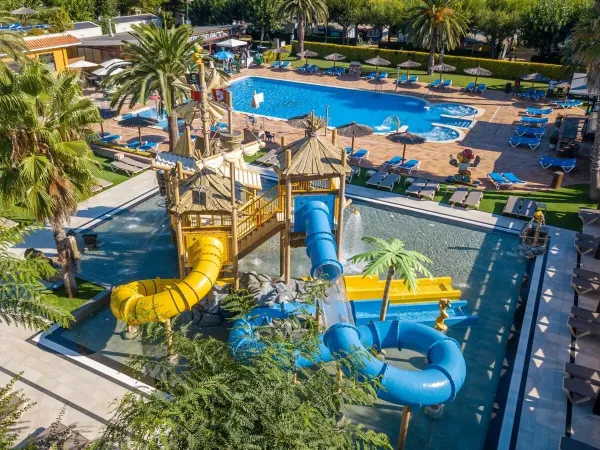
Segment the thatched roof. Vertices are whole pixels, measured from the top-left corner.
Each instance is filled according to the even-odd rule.
[[[307,177],[316,176],[339,175],[350,172],[349,166],[343,167],[341,159],[343,150],[339,147],[333,145],[330,141],[321,139],[318,135],[316,130],[308,134],[307,136],[284,147],[278,152],[277,157],[279,167],[278,171],[287,176],[305,176]],[[286,167],[286,155],[288,148],[292,153],[292,159],[290,167]]]
[[[189,212],[201,213],[206,212],[216,212],[231,213],[231,188],[229,179],[213,173],[202,172],[194,175],[180,184],[180,204],[170,210],[178,214]],[[200,205],[193,202],[192,191],[200,187],[206,194],[206,205]]]

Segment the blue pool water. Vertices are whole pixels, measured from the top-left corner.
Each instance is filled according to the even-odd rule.
[[[409,131],[423,135],[429,140],[435,141],[457,139],[460,134],[453,129],[432,125],[439,122],[442,115],[471,118],[478,113],[476,109],[466,105],[449,103],[428,105],[425,101],[415,97],[378,93],[371,91],[339,88],[314,84],[301,83],[257,77],[248,77],[232,83],[230,90],[233,94],[234,106],[235,110],[247,113],[252,113],[284,119],[310,112],[314,109],[316,115],[325,116],[325,106],[329,106],[330,126],[339,126],[353,121],[373,127],[379,132],[393,132],[396,126],[389,118],[395,114],[399,117],[402,125],[408,126]],[[257,110],[251,107],[252,96],[255,91],[264,94],[264,101]]]
[[[158,110],[154,107],[147,109],[138,112],[134,112],[123,116],[124,118],[132,116],[138,116],[151,119],[156,119],[157,123],[154,125],[166,131],[168,130],[168,123],[166,114],[159,114]],[[179,118],[178,123],[180,126],[184,124],[184,120],[180,119]]]

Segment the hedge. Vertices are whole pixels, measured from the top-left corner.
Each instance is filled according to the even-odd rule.
[[[480,66],[491,71],[494,78],[512,80],[529,73],[540,73],[552,79],[564,79],[572,74],[572,70],[559,65],[527,62],[516,62],[501,60],[495,60],[446,55],[443,62],[456,67],[458,74],[463,74],[463,69]],[[305,42],[304,47],[318,53],[321,57],[333,53],[340,53],[347,57],[347,61],[364,61],[378,55],[392,62],[392,67],[410,58],[415,61],[421,63],[423,68],[427,67],[429,53],[408,51],[392,50],[363,47],[358,47],[310,42]],[[296,40],[292,44],[292,55],[297,52],[298,44]]]
[[[457,48],[450,51],[446,50],[445,55],[462,56],[479,58],[488,59],[492,59],[490,50],[482,51],[484,50],[474,50],[470,48]],[[388,42],[384,40],[379,42],[378,47],[382,49],[399,50],[403,50],[408,52],[417,51],[423,52],[423,50],[415,48],[412,44],[403,42],[399,42],[395,41]],[[476,47],[481,49],[481,46]]]

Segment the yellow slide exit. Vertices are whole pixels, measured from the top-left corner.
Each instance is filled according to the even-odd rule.
[[[188,251],[188,256],[193,268],[189,275],[181,280],[159,278],[132,282],[115,288],[111,295],[110,307],[113,314],[119,319],[125,321],[131,325],[137,325],[148,322],[162,322],[187,310],[204,298],[218,278],[222,265],[223,245],[219,239],[207,236],[199,238]]]

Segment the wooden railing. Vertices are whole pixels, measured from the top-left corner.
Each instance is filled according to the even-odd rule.
[[[239,217],[237,231],[238,239],[242,239],[243,237],[270,220],[274,216],[279,213],[283,212],[284,202],[284,197],[277,185],[259,197],[245,205],[238,213]]]
[[[335,190],[335,187],[331,186],[331,180],[314,180],[312,181],[306,181],[296,182],[292,184],[292,193],[313,192],[328,191]]]

